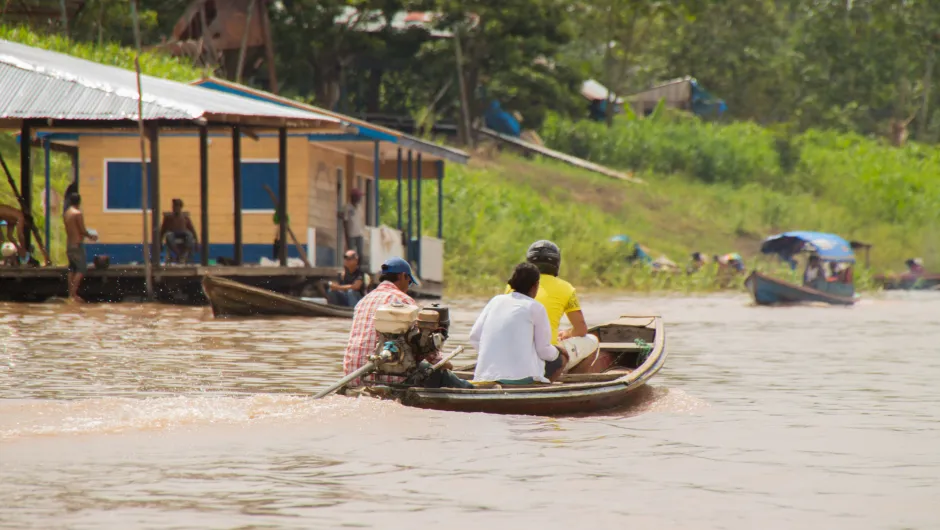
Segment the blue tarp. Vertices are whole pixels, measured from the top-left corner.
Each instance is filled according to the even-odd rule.
[[[492,100],[489,107],[484,114],[484,120],[487,128],[508,136],[519,137],[521,133],[521,126],[514,116],[502,109],[500,104],[497,100]]]
[[[612,242],[630,244],[632,243],[633,247],[633,253],[626,259],[629,261],[633,261],[637,260],[646,264],[652,264],[653,260],[642,248],[640,244],[631,240],[629,236],[621,234],[612,237],[610,240]]]
[[[803,250],[807,250],[817,253],[822,260],[826,261],[855,263],[855,255],[849,242],[834,234],[806,231],[791,231],[769,237],[764,241],[761,247],[761,252],[765,254],[778,254],[781,258],[795,266],[792,256]]]
[[[698,115],[707,115],[714,114],[720,116],[727,111],[727,106],[724,100],[715,97],[701,87],[695,79],[690,79],[691,89],[691,103],[692,111]]]

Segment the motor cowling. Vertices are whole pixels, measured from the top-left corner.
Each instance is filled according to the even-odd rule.
[[[441,350],[448,335],[449,325],[449,310],[437,304],[421,309],[411,304],[393,303],[377,308],[374,323],[378,338],[375,355],[380,361],[379,373],[405,375],[413,372],[420,362],[433,356]]]

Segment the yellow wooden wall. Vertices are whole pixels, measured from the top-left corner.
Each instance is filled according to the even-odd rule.
[[[104,212],[104,175],[106,159],[140,159],[139,138],[128,136],[95,136],[82,134],[79,139],[81,192],[87,227],[98,230],[101,243],[140,243],[142,230],[140,213]],[[184,201],[184,210],[189,212],[197,231],[201,232],[201,222],[198,136],[173,136],[165,134],[159,138],[160,174],[160,209],[169,212],[173,197]],[[234,217],[231,136],[212,136],[209,147],[209,215],[210,243],[232,243],[234,239]],[[307,138],[288,137],[288,213],[292,226],[302,227],[308,224],[308,159],[310,155]],[[271,212],[242,212],[243,242],[272,244],[276,229]],[[241,143],[242,161],[263,160],[278,161],[278,141],[276,137],[263,137],[257,141],[243,136]],[[297,237],[305,243],[306,230],[295,230]]]

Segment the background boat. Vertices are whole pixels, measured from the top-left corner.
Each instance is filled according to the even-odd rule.
[[[202,286],[213,312],[216,317],[233,316],[295,316],[353,318],[354,308],[310,301],[247,285],[220,277],[206,276],[202,282]]]
[[[744,283],[757,305],[770,305],[812,302],[821,302],[836,305],[854,305],[856,298],[852,288],[843,284],[831,285],[836,282],[819,282],[818,286],[836,289],[841,288],[840,292],[831,292],[793,284],[755,271],[748,276]]]

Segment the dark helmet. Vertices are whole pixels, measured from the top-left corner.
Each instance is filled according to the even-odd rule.
[[[526,253],[526,261],[536,265],[542,273],[554,275],[557,275],[560,267],[561,259],[561,252],[558,246],[552,242],[547,240],[540,240],[530,245]]]

